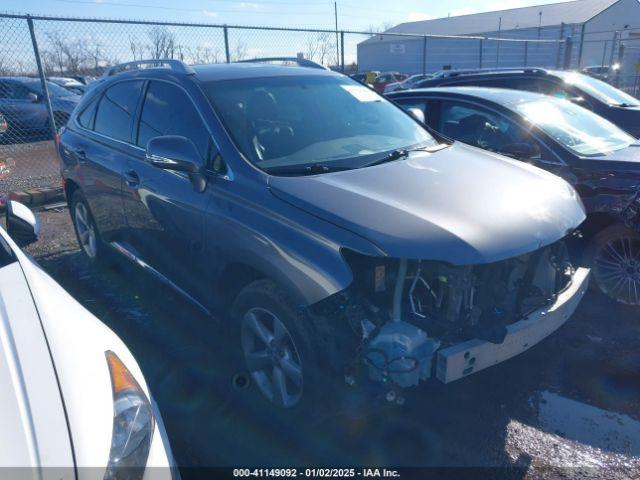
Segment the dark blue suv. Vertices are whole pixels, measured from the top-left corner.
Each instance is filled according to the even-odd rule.
[[[640,137],[640,101],[632,96],[601,80],[575,71],[550,70],[538,68],[527,68],[523,69],[500,69],[460,70],[442,71],[433,78],[418,83],[415,88],[423,88],[451,86],[474,86],[512,89],[536,92],[569,100],[596,113],[636,137]]]
[[[229,325],[230,344],[238,353],[238,369],[262,401],[301,412],[316,402],[327,403],[328,382],[338,379],[353,385],[364,375],[394,391],[433,377],[449,383],[519,354],[561,326],[574,311],[588,284],[588,270],[571,265],[565,241],[586,216],[574,188],[555,175],[481,150],[446,141],[374,91],[343,75],[319,68],[245,63],[189,67],[172,59],[134,64],[150,67],[115,73],[132,65],[112,69],[87,92],[60,137],[60,151],[65,190],[79,242],[86,256],[94,261],[110,250],[121,254]]]

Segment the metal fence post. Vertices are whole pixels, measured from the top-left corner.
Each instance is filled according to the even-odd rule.
[[[625,46],[621,38],[622,34],[620,34],[619,44],[616,63],[620,66],[623,62]],[[615,69],[614,85],[620,89],[621,72],[621,68]]]
[[[224,35],[225,53],[226,59],[226,63],[230,63],[230,52],[229,48],[228,31],[228,27],[225,25],[223,28]]]
[[[611,48],[609,63],[609,67],[612,67],[614,63],[616,44],[618,33],[616,30],[613,35],[613,38]]]
[[[586,24],[584,22],[581,29],[580,39],[580,43],[578,56],[576,68],[580,69],[582,61],[584,42],[585,32],[585,28]]]
[[[524,66],[527,67],[528,55],[528,41],[525,40],[524,45]]]
[[[605,65],[606,59],[606,55],[608,43],[608,40],[605,40],[603,44],[603,50],[601,63],[601,67],[604,67]]]
[[[557,47],[556,68],[559,69],[561,65],[562,45],[562,43],[565,37],[564,34],[565,27],[565,23],[561,22],[559,35]]]
[[[344,52],[345,54],[344,42],[345,36],[344,31],[341,31],[340,38],[341,38],[340,47],[340,60],[341,72],[344,73],[345,71],[345,57]]]
[[[55,140],[57,132],[53,111],[48,90],[45,74],[42,65],[40,54],[34,29],[33,19],[27,14],[27,21],[31,39],[34,54],[45,102],[47,109],[52,136],[52,140]]]
[[[423,35],[422,50],[422,71],[423,75],[426,74],[427,66],[427,37]]]
[[[566,71],[567,70],[571,68],[571,62],[573,43],[572,37],[567,37],[565,41],[565,46],[564,63],[563,67]]]
[[[479,42],[479,68],[482,68],[483,66],[483,39],[480,39]]]

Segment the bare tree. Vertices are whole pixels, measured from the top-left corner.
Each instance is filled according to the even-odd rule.
[[[242,42],[243,41],[238,41],[230,55],[232,61],[239,61],[247,58],[248,50],[246,43]]]
[[[131,36],[129,39],[129,43],[132,56],[134,61],[144,59],[145,55],[146,47],[140,43],[137,37]]]
[[[307,45],[306,58],[324,65],[328,65],[337,63],[336,58],[336,44],[332,34],[328,32],[324,32],[307,41]]]
[[[392,28],[395,25],[391,22],[383,22],[382,24],[378,25],[376,25],[370,24],[368,28],[367,27],[367,32],[370,32],[374,34],[381,33],[386,31]]]
[[[203,45],[198,45],[198,46],[186,49],[186,54],[190,59],[191,63],[196,64],[203,64],[220,63],[221,52],[219,47],[215,47]]]
[[[149,51],[151,58],[155,59],[170,58],[174,58],[179,47],[176,46],[175,38],[174,34],[165,27],[160,27],[158,26],[153,28],[148,32],[148,36],[151,43],[149,47]]]
[[[87,60],[86,48],[83,41],[79,39],[70,39],[58,31],[46,33],[48,43],[48,47],[45,53],[50,59],[49,65],[56,67],[61,75],[68,74],[74,75],[78,74]]]

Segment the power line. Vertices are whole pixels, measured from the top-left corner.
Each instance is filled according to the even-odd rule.
[[[85,4],[95,6],[102,5],[106,5],[122,7],[143,8],[151,8],[157,10],[159,9],[164,10],[177,11],[201,13],[208,10],[207,8],[186,8],[178,7],[160,6],[156,4],[126,3],[111,1],[100,1],[99,3],[89,0],[54,0],[60,2],[74,4]],[[246,12],[248,9],[237,9],[233,10],[217,9],[214,10],[217,13],[239,13]],[[282,15],[282,12],[266,11],[260,11],[259,14],[269,14]],[[304,12],[304,14],[316,14],[321,12]],[[328,7],[330,4],[323,4]],[[246,4],[251,2],[242,2]]]

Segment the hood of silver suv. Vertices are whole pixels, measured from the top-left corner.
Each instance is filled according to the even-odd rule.
[[[399,258],[439,260],[458,265],[489,263],[520,255],[557,241],[579,225],[585,218],[584,208],[574,189],[562,179],[535,167],[475,148],[456,143],[451,147],[434,153],[415,152],[408,158],[366,168],[310,176],[290,177],[270,176],[270,188],[274,195],[312,214],[367,238],[390,256]]]

